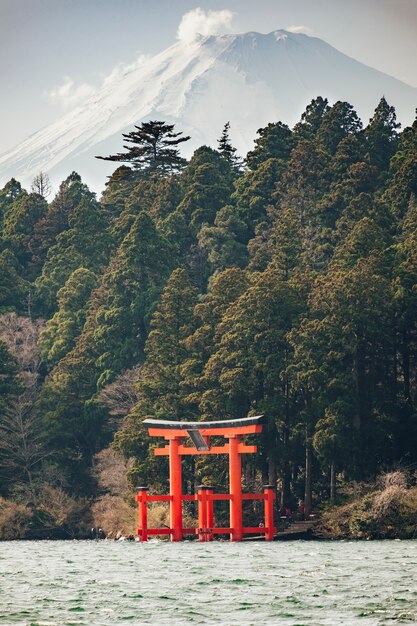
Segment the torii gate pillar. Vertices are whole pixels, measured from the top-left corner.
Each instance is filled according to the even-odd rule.
[[[239,451],[240,436],[236,435],[229,438],[229,470],[230,492],[231,497],[230,504],[230,520],[231,532],[230,537],[231,541],[241,541],[243,535],[242,526],[242,486],[241,482],[242,464],[241,455]]]
[[[172,532],[171,539],[173,542],[182,541],[183,536],[182,529],[182,466],[181,457],[179,453],[180,438],[174,438],[169,441],[169,461],[170,483],[170,494],[171,498],[170,503],[170,516]]]

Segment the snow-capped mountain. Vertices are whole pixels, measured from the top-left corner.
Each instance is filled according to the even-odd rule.
[[[318,38],[277,30],[266,35],[253,32],[239,35],[200,36],[191,43],[180,42],[140,64],[136,64],[106,81],[98,91],[81,105],[50,125],[35,133],[15,148],[0,157],[0,186],[13,176],[27,185],[40,170],[47,172],[55,185],[75,169],[94,190],[102,189],[107,175],[115,169],[116,164],[99,161],[93,157],[122,151],[122,132],[128,132],[137,124],[147,119],[157,119],[176,124],[176,129],[191,135],[192,140],[186,144],[189,154],[197,145],[207,144],[215,147],[225,122],[230,121],[232,141],[242,156],[251,148],[257,129],[271,122],[280,120],[291,126],[296,122],[311,99],[319,95],[328,98],[331,103],[337,100],[347,100],[353,105],[363,121],[367,122],[382,95],[396,108],[398,119],[405,125],[412,121],[417,103],[417,89],[352,59]]]

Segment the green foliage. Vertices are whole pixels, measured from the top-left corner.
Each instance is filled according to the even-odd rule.
[[[324,115],[317,133],[317,139],[331,154],[335,153],[341,141],[349,136],[358,134],[362,128],[362,123],[350,103],[338,101],[331,108],[326,111]]]
[[[37,257],[35,231],[37,225],[46,214],[48,206],[46,200],[38,194],[33,193],[29,195],[22,192],[10,207],[4,221],[3,236],[5,243],[25,271],[26,278],[33,279],[39,272],[41,268],[37,262]]]
[[[113,443],[128,461],[129,482],[141,480],[165,491],[167,464],[154,462],[153,445],[141,423],[146,416],[179,419],[223,419],[265,412],[268,425],[259,441],[259,454],[244,461],[245,484],[249,488],[262,480],[278,484],[281,507],[302,497],[309,509],[312,496],[326,498],[328,474],[355,480],[371,479],[381,465],[416,464],[417,410],[417,122],[400,133],[393,108],[382,98],[365,129],[350,103],[314,98],[293,129],[277,121],[260,129],[243,168],[236,158],[226,123],[216,151],[204,145],[196,150],[188,164],[179,156],[178,147],[187,139],[163,122],[147,122],[126,135],[127,151],[107,158],[125,163],[110,177],[99,203],[74,171],[49,205],[41,195],[26,193],[13,178],[0,192],[0,311],[47,318],[38,342],[43,361],[35,366],[39,393],[27,415],[41,431],[48,461],[37,461],[31,481],[33,493],[46,482],[45,471],[57,471],[64,490],[90,496],[96,488],[90,469],[96,453]],[[228,478],[224,460],[206,458],[184,461],[185,480],[191,490],[196,480],[210,480],[220,488]],[[0,343],[3,426],[16,408],[17,384],[13,361]],[[377,532],[372,498],[343,514],[345,532],[364,537]],[[6,447],[13,442],[10,434],[4,437]],[[16,332],[8,328],[5,340]],[[403,512],[403,499],[395,501]]]
[[[145,437],[140,425],[143,419],[150,416],[159,418],[180,420],[190,418],[189,406],[184,401],[184,392],[182,388],[181,368],[186,355],[184,340],[190,334],[193,310],[197,297],[197,290],[192,286],[185,270],[177,269],[170,276],[151,321],[151,328],[145,348],[147,358],[138,387],[138,392],[141,399],[127,420],[126,425],[116,436],[116,445],[128,458],[133,455],[139,458]]]
[[[26,312],[27,308],[28,297],[30,292],[30,284],[21,277],[23,271],[16,258],[10,250],[6,248],[0,255],[0,314],[10,311],[15,311],[19,313]]]
[[[116,252],[102,280],[102,285],[97,293],[97,297],[90,310],[90,315],[86,332],[94,334],[94,342],[98,368],[101,373],[99,386],[111,381],[118,372],[143,360],[144,348],[151,318],[166,279],[175,261],[170,244],[158,231],[150,216],[143,212],[138,215],[129,232]]]
[[[229,201],[232,188],[232,169],[230,163],[213,150],[207,147],[202,147],[195,152],[182,176],[182,184],[187,186],[187,191],[178,206],[177,210],[196,231],[204,223],[213,224],[217,212]]]
[[[95,157],[100,159],[112,161],[119,161],[131,163],[134,169],[141,171],[151,170],[152,171],[158,171],[164,174],[174,172],[179,170],[185,165],[185,161],[179,154],[178,145],[190,139],[189,135],[181,138],[182,132],[173,132],[174,126],[161,121],[150,121],[148,122],[142,122],[140,127],[135,125],[136,130],[123,134],[123,136],[128,145],[123,146],[128,152],[106,157]]]
[[[239,212],[239,216],[247,226],[249,238],[254,231],[258,223],[263,220],[266,214],[268,206],[273,203],[277,184],[281,179],[286,168],[285,164],[281,159],[269,158],[255,170],[246,172],[236,183],[236,190],[232,197],[235,202]]]
[[[0,341],[0,413],[3,413],[10,402],[15,398],[19,391],[20,386],[17,378],[18,368],[17,362],[10,353],[7,347],[3,341]]]
[[[245,244],[247,240],[247,229],[246,225],[240,217],[238,212],[232,205],[227,205],[218,211],[213,226],[205,225],[201,228],[198,236],[198,240],[201,247],[206,253],[212,270],[220,271],[228,267],[244,267],[247,263],[247,248]]]
[[[99,204],[92,198],[83,198],[80,203],[71,212],[68,218],[68,228],[57,236],[55,245],[50,248],[40,276],[36,281],[38,306],[45,313],[52,313],[56,307],[56,299],[58,290],[62,287],[73,271],[82,267],[90,270],[99,275],[105,267],[109,260],[113,245],[112,237],[108,229],[108,225],[103,215]]]
[[[45,261],[47,252],[54,244],[58,235],[69,227],[68,221],[70,216],[75,209],[84,200],[88,202],[92,200],[95,196],[82,181],[80,176],[76,172],[72,172],[61,184],[57,194],[49,206],[46,215],[35,224],[33,238],[33,250],[37,252],[35,256],[38,266],[42,267]]]
[[[234,167],[239,168],[240,164],[238,157],[236,155],[237,150],[232,146],[229,135],[230,126],[230,122],[228,122],[224,125],[222,133],[218,141],[218,149],[221,155]]]
[[[22,188],[20,183],[13,178],[12,178],[4,187],[0,192],[0,234],[3,229],[4,220],[8,218],[12,206],[19,196],[26,193]]]
[[[297,139],[305,139],[314,140],[323,122],[324,117],[330,109],[327,98],[323,98],[320,96],[311,101],[302,115],[300,122],[295,125],[294,129],[294,133]]]
[[[397,129],[401,126],[396,120],[395,109],[387,103],[383,96],[375,110],[374,114],[364,132],[367,144],[368,153],[368,157],[371,163],[381,171],[388,169],[389,162],[395,151],[398,143],[398,136]]]
[[[39,337],[39,349],[46,363],[51,367],[55,366],[74,346],[76,340],[83,328],[92,291],[98,287],[98,280],[96,275],[88,269],[79,268],[71,274],[65,284],[57,293],[58,310],[47,324],[46,328]]]
[[[273,159],[288,160],[291,151],[294,146],[294,142],[291,131],[288,126],[280,122],[274,124],[270,123],[264,128],[257,130],[259,136],[255,141],[255,148],[248,153],[246,160],[248,167],[253,170],[257,169],[261,164],[269,159]]]

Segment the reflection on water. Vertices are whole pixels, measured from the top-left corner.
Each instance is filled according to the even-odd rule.
[[[30,626],[77,625],[151,624],[155,625],[216,624],[243,626],[340,626],[391,626],[395,624],[417,624],[417,541],[343,542],[229,543],[215,542],[210,544],[151,542],[147,544],[115,542],[47,542],[0,542],[0,624]]]

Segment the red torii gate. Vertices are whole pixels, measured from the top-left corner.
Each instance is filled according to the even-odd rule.
[[[171,541],[181,541],[184,534],[197,534],[200,541],[211,541],[215,534],[230,534],[231,541],[241,541],[244,534],[264,534],[266,540],[273,541],[275,529],[274,520],[274,505],[275,495],[273,486],[265,485],[262,494],[242,494],[241,475],[242,471],[241,454],[246,453],[255,453],[258,448],[254,445],[247,445],[241,440],[244,436],[261,432],[263,416],[255,416],[227,421],[199,422],[184,422],[147,419],[142,423],[147,427],[150,436],[163,437],[168,443],[162,448],[154,449],[155,456],[169,456],[170,495],[149,495],[147,487],[139,487],[136,499],[138,503],[138,527],[137,531],[140,541],[147,541],[148,535],[170,534]],[[228,494],[215,494],[213,488],[205,486],[199,486],[196,495],[183,495],[182,490],[182,468],[181,457],[185,455],[201,455],[204,454],[229,454],[229,473],[230,489]],[[170,528],[147,528],[147,502],[168,501],[170,505]],[[243,527],[242,514],[242,500],[264,500],[264,527]],[[216,500],[230,500],[230,527],[220,528],[214,526],[214,509],[213,505]],[[182,501],[198,501],[198,528],[183,528]],[[210,446],[211,436],[221,436],[229,441],[220,446]],[[191,437],[194,446],[184,446],[184,439]]]

